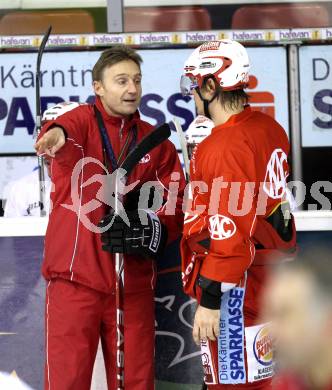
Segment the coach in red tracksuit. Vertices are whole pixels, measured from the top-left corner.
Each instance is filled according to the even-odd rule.
[[[112,248],[112,232],[107,231],[103,237],[110,240],[103,250],[98,225],[112,209],[112,194],[103,180],[107,170],[110,175],[140,139],[151,131],[151,126],[140,119],[137,109],[141,96],[141,57],[134,51],[124,46],[116,46],[103,52],[93,69],[94,90],[97,96],[95,105],[84,104],[49,123],[44,127],[36,145],[37,154],[45,153],[53,157],[52,168],[52,179],[55,185],[55,191],[52,195],[53,206],[46,235],[44,259],[42,273],[48,282],[46,298],[46,354],[45,389],[58,390],[90,390],[93,366],[99,341],[101,337],[107,375],[108,389],[116,389],[116,355],[115,275]],[[154,307],[155,259],[162,251],[165,244],[177,238],[182,230],[182,195],[185,183],[180,163],[174,146],[170,141],[166,141],[145,156],[130,175],[127,186],[133,187],[124,202],[129,220],[138,229],[143,229],[137,216],[137,202],[140,186],[149,181],[157,182],[164,191],[163,200],[158,210],[146,212],[148,226],[144,232],[145,245],[130,247],[130,241],[126,242],[124,252],[132,255],[125,255],[125,288],[124,305],[125,327],[125,388],[129,390],[154,390]],[[150,251],[149,242],[154,238],[151,232],[151,219],[159,221],[162,234],[159,238],[159,246]],[[170,181],[179,183],[179,190],[174,201],[174,191],[168,191]],[[97,121],[98,111],[101,115],[101,121]],[[126,234],[132,234],[128,228]]]

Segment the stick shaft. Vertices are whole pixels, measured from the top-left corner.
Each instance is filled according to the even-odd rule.
[[[45,47],[50,34],[53,27],[50,26],[44,35],[41,44],[39,48],[36,67],[36,125],[35,134],[37,138],[40,134],[41,128],[41,111],[40,88],[40,70],[41,62]],[[42,156],[38,156],[38,163],[39,183],[40,205],[40,216],[42,217],[46,216],[45,203],[45,181],[44,160]]]
[[[124,360],[124,258],[123,254],[117,253],[115,255],[116,286],[116,315],[117,337],[116,343],[117,347],[116,354],[117,352],[116,367],[116,374],[117,390],[124,390],[124,375],[125,371]]]
[[[116,352],[117,356],[116,363],[116,376],[117,390],[124,390],[124,374],[125,370],[124,361],[124,345],[125,341],[124,336],[124,255],[121,253],[115,253],[115,262],[116,284],[116,316],[117,338],[116,343],[117,347]],[[119,213],[119,204],[124,199],[119,190],[119,181],[118,176],[115,183],[115,192],[116,196],[114,213],[117,214]],[[126,177],[123,181],[125,182]]]

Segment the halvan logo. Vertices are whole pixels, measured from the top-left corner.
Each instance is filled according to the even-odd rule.
[[[211,238],[211,239],[218,240],[222,240],[227,239],[231,237],[235,234],[236,230],[236,226],[234,222],[229,218],[225,216],[217,214],[209,218],[209,230]]]

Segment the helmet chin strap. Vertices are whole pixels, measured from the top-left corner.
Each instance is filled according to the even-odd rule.
[[[204,106],[204,114],[207,118],[212,119],[209,110],[209,104],[215,100],[215,99],[218,95],[217,91],[212,98],[210,100],[204,99],[202,95],[199,86],[198,88],[197,86],[196,91],[198,95],[202,101]]]

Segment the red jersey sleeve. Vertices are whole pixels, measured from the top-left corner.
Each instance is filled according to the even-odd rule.
[[[223,153],[223,158],[215,158],[213,173],[209,178],[211,193],[209,206],[210,210],[208,218],[208,228],[211,240],[209,253],[203,262],[200,274],[209,279],[226,283],[223,289],[227,289],[227,283],[238,284],[243,277],[245,272],[252,262],[254,257],[254,245],[251,240],[254,229],[256,216],[255,193],[255,187],[256,177],[255,173],[254,152],[245,142],[235,142]],[[218,191],[218,181],[222,186],[219,197]]]
[[[254,151],[245,140],[234,140],[221,149],[216,145],[210,150],[205,149],[201,152],[198,147],[192,168],[192,177],[194,182],[201,183],[193,189],[193,208],[198,212],[197,217],[187,218],[184,231],[185,239],[189,240],[205,231],[210,243],[206,255],[201,263],[200,275],[210,280],[222,282],[222,290],[227,290],[240,282],[253,260],[255,248],[251,240],[254,229],[256,217],[256,176]]]

